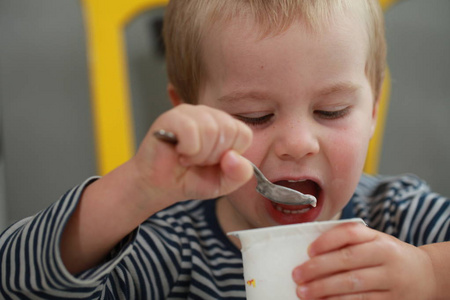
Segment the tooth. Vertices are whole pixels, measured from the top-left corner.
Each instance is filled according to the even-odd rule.
[[[275,209],[286,214],[300,214],[308,212],[310,209],[311,208],[306,208],[298,210],[292,210],[284,209],[281,207],[275,204],[274,205]]]

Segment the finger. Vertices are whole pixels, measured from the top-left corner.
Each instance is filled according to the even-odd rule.
[[[204,165],[209,154],[212,150],[218,138],[218,133],[220,129],[220,125],[217,121],[215,115],[215,110],[205,106],[197,105],[198,106],[183,104],[176,107],[174,112],[170,119],[171,123],[168,128],[173,128],[172,130],[168,129],[170,131],[174,132],[178,139],[176,150],[180,156],[180,163],[186,167],[196,165]]]
[[[205,166],[208,165],[216,164],[219,162],[218,158],[214,161],[211,156],[220,138],[223,125],[217,117],[212,114],[207,110],[203,110],[201,115],[196,116],[197,127],[199,132],[200,144],[200,148],[198,152],[194,155],[187,157],[186,160],[191,165]]]
[[[173,109],[170,110],[161,115],[153,124],[149,134],[153,134],[154,131],[162,129],[166,131],[174,133],[178,140],[176,148],[166,143],[166,147],[170,147],[179,154],[187,157],[195,155],[200,151],[201,145],[200,133],[196,119],[192,116],[192,112],[187,113],[192,110],[191,105],[183,104]],[[161,143],[159,144],[163,145],[165,144]]]
[[[375,239],[377,235],[377,232],[359,223],[346,223],[335,227],[324,233],[318,238],[310,245],[308,250],[308,254],[312,257],[325,253],[339,249],[345,246],[369,242]]]
[[[227,194],[233,191],[241,186],[245,183],[252,178],[253,172],[253,168],[246,159],[241,156],[235,151],[231,150],[226,152],[223,156],[221,162],[222,175],[221,184],[221,190],[222,194]]]
[[[397,300],[397,298],[389,298],[390,294],[389,292],[385,291],[374,291],[375,292],[354,293],[356,294],[343,295],[333,296],[320,299],[321,300],[325,300],[323,299],[330,300],[363,300],[361,299],[368,300],[384,300],[393,299]]]
[[[200,167],[195,166],[189,168],[191,175],[183,188],[185,194],[188,198],[205,199],[214,198],[231,192],[240,187],[252,177],[253,169],[247,160],[234,151],[232,150],[226,152],[221,160],[220,165]]]
[[[315,299],[324,298],[332,296],[352,295],[353,294],[369,292],[386,292],[390,289],[390,284],[387,278],[389,278],[385,272],[385,268],[381,267],[375,267],[373,268],[367,268],[340,273],[314,281],[298,287],[297,292],[301,299]]]
[[[223,125],[221,126],[220,133],[215,146],[205,163],[210,164],[217,163],[221,158],[225,151],[232,150],[236,151],[238,154],[242,154],[251,145],[252,137],[252,132],[250,128],[242,122],[235,119],[228,115],[226,115],[225,120],[221,121]]]
[[[199,152],[192,156],[185,159],[188,164],[193,165],[205,166],[217,164],[220,160],[225,151],[234,150],[241,154],[244,151],[250,146],[252,134],[251,129],[243,123],[230,116],[229,114],[219,110],[204,106],[199,106],[199,108],[202,112],[202,116],[198,116],[197,118],[200,140],[200,148]]]
[[[218,127],[215,138],[214,137],[215,142],[212,148],[206,155],[203,164],[210,165],[218,163],[225,151],[233,149],[233,145],[236,138],[238,134],[239,128],[236,120],[227,114],[220,111],[216,111],[214,117]]]
[[[377,243],[369,242],[365,243],[344,247],[337,250],[313,257],[302,265],[294,269],[293,274],[294,281],[298,284],[300,284],[326,276],[337,273],[354,269],[358,269],[377,266],[382,264],[385,258],[382,249],[378,249]]]
[[[234,150],[240,154],[244,153],[250,146],[252,142],[253,134],[253,132],[248,125],[247,125],[241,121],[237,120],[235,120],[238,129],[237,134],[234,140],[232,148]]]

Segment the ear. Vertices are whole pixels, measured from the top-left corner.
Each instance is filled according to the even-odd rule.
[[[169,83],[167,87],[167,91],[170,99],[173,106],[176,106],[184,102],[182,98],[181,98],[173,84]]]

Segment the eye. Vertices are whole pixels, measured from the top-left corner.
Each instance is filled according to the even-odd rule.
[[[234,115],[234,117],[249,125],[254,126],[258,126],[263,125],[269,122],[271,122],[270,121],[274,115],[275,114],[265,114],[267,115],[259,116],[255,116],[255,117],[243,115]]]
[[[344,107],[346,108],[335,110],[316,110],[315,109],[314,114],[319,116],[320,118],[329,120],[338,119],[345,117],[350,111],[350,107]]]

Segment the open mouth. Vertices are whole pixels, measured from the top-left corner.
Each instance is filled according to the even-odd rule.
[[[313,196],[317,198],[320,191],[320,186],[315,182],[311,180],[301,180],[297,181],[291,180],[281,180],[273,183],[275,184],[289,188],[300,192],[304,194],[308,194]]]
[[[273,183],[279,185],[280,185],[300,192],[304,194],[308,194],[313,196],[318,199],[321,189],[319,185],[315,182],[311,180],[302,180],[298,181],[290,180],[282,180]],[[272,202],[272,204],[276,210],[286,214],[302,214],[307,212],[313,208],[309,205],[285,205]]]

